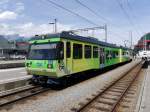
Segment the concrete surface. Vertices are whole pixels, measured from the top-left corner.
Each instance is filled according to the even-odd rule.
[[[28,84],[30,79],[31,79],[32,76],[31,75],[27,75],[26,70],[25,72],[25,68],[13,68],[11,69],[1,69],[0,72],[0,92],[3,91],[4,91],[20,87],[24,86]]]
[[[24,63],[26,61],[24,60],[10,60],[6,61],[4,60],[0,60],[0,64],[4,64],[17,63]]]
[[[141,89],[141,93],[139,99],[138,106],[136,112],[150,112],[150,66],[149,64],[147,71],[146,69],[145,79],[143,83],[143,88]]]
[[[138,61],[133,61],[133,62],[117,68],[113,70],[92,78],[82,82],[69,87],[60,91],[54,91],[56,92],[49,91],[45,93],[37,95],[32,98],[29,98],[25,101],[21,101],[10,106],[5,108],[1,109],[1,112],[72,112],[71,109],[71,108],[80,106],[78,104],[86,101],[86,98],[88,98],[92,97],[92,94],[94,94],[98,91],[102,91],[100,90],[102,89],[111,82],[118,79],[120,77],[128,70],[136,64],[140,62]]]
[[[22,77],[27,76],[27,74],[24,67],[20,68],[16,68],[6,69],[0,69],[0,82],[4,81],[5,80],[16,78],[18,78]]]
[[[19,67],[24,67],[25,66],[24,62],[25,64],[25,60],[13,60],[9,61],[0,61],[0,69],[14,68]]]

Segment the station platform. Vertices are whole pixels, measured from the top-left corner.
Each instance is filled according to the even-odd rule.
[[[27,75],[27,74],[24,67],[20,68],[16,68],[6,69],[1,69],[0,72],[0,91],[3,91],[15,88],[26,85],[28,81],[29,80],[30,80],[32,76],[31,75]]]
[[[3,60],[0,60],[0,69],[14,68],[17,67],[24,67],[25,65],[24,66],[25,60],[11,60],[7,61]]]
[[[18,63],[24,63],[26,61],[24,60],[7,60],[9,61],[4,60],[0,60],[0,64],[5,64]]]
[[[150,63],[149,61],[148,68],[147,67],[145,75],[141,90],[139,98],[137,105],[136,112],[150,112]]]
[[[27,76],[27,75],[26,71],[24,67],[20,67],[22,68],[16,68],[2,69],[0,71],[0,82],[6,80],[14,78],[18,78],[22,77]]]

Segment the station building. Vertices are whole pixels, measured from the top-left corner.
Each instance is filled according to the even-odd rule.
[[[150,33],[146,33],[148,34],[143,35],[139,41],[138,42],[136,46],[135,44],[135,51],[137,51],[137,52],[141,50],[150,50]]]
[[[25,57],[28,51],[29,44],[28,41],[26,41],[19,39],[21,40],[16,40],[10,41],[5,38],[5,36],[1,35],[0,36],[0,57],[10,58],[10,55],[25,55]]]
[[[16,42],[16,52],[19,56],[19,54],[22,55],[27,55],[28,50],[29,46],[29,43],[26,41],[19,41],[21,42]]]
[[[13,46],[12,45],[4,36],[0,35],[0,57],[4,57],[2,56],[8,57],[9,56],[9,52],[13,50]]]

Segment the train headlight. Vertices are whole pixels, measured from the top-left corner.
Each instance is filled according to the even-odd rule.
[[[25,66],[30,67],[30,64],[28,63],[25,64],[27,65]]]
[[[28,67],[31,67],[32,62],[28,63],[26,63],[27,68]]]
[[[52,69],[53,68],[53,64],[49,64],[46,66],[50,69]]]

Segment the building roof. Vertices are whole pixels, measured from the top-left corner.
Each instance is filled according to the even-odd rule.
[[[23,50],[27,51],[29,47],[29,43],[27,42],[16,42],[16,49],[19,50]]]
[[[11,47],[7,39],[4,38],[4,36],[0,35],[0,49],[11,49]]]
[[[69,39],[78,41],[87,42],[100,45],[108,47],[119,48],[128,49],[126,48],[121,46],[117,46],[114,44],[108,43],[101,41],[100,42],[97,38],[91,37],[86,37],[77,35],[71,32],[68,32],[64,31],[60,33],[50,34],[45,35],[35,36],[32,38],[30,39],[33,40],[39,40],[44,39],[55,38],[59,38],[57,37],[62,38]]]
[[[142,36],[140,40],[150,40],[150,33],[146,33],[146,34]]]

